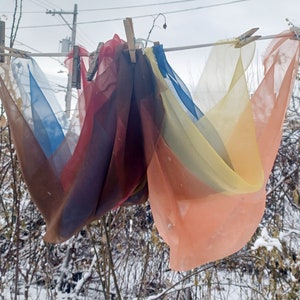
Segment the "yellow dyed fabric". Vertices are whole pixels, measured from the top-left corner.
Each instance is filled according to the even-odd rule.
[[[265,77],[250,100],[244,71],[253,57],[254,46],[249,45],[241,49],[235,49],[233,45],[217,46],[212,51],[203,74],[198,85],[204,93],[199,93],[198,103],[203,102],[203,108],[198,104],[204,113],[203,117],[194,122],[183,112],[174,94],[166,86],[151,50],[147,50],[146,54],[151,64],[166,113],[162,133],[147,171],[150,204],[158,230],[170,247],[170,260],[171,268],[177,270],[188,270],[202,264],[225,257],[239,250],[248,242],[258,226],[265,208],[265,188],[280,142],[282,124],[291,93],[299,61],[299,41],[291,40],[292,32],[290,36],[273,40],[264,58]],[[212,137],[217,137],[217,143]]]
[[[199,179],[211,187],[217,192],[224,192],[230,194],[252,192],[257,191],[263,185],[263,170],[260,161],[255,133],[255,129],[245,76],[245,71],[242,60],[242,55],[232,61],[233,65],[235,62],[235,69],[232,75],[232,81],[227,92],[214,107],[209,110],[201,119],[194,123],[183,110],[172,91],[167,87],[161,74],[157,66],[155,58],[150,48],[146,53],[151,65],[160,89],[160,93],[166,113],[164,125],[161,133],[165,141],[184,166]],[[231,165],[227,163],[208,141],[206,137],[212,134],[212,130],[217,133],[225,148],[229,157]],[[241,50],[235,48],[231,45],[232,51],[241,53]],[[202,133],[201,128],[206,128],[205,134]],[[252,46],[250,51],[254,51]]]
[[[65,241],[86,225],[118,206],[142,203],[149,198],[154,219],[159,232],[170,247],[170,267],[175,270],[188,270],[208,262],[220,259],[239,250],[248,242],[258,226],[265,209],[265,187],[274,162],[281,138],[281,128],[290,97],[299,63],[299,41],[293,39],[293,32],[282,37],[275,38],[268,48],[263,62],[265,71],[263,79],[250,99],[245,73],[252,60],[255,50],[254,43],[237,50],[233,45],[220,45],[213,48],[197,87],[194,100],[168,64],[162,49],[154,48],[136,51],[136,63],[131,63],[126,43],[116,36],[104,45],[99,54],[99,66],[92,81],[85,80],[88,67],[87,50],[80,49],[80,64],[82,88],[79,92],[77,111],[72,122],[65,127],[65,118],[59,116],[55,98],[44,83],[44,76],[33,60],[17,59],[12,64],[12,72],[7,67],[0,75],[0,96],[6,111],[21,167],[32,198],[43,215],[47,225],[46,241],[55,243]],[[73,65],[71,55],[68,62]]]

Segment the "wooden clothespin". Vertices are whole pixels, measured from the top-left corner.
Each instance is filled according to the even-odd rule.
[[[130,58],[131,62],[134,63],[136,62],[135,43],[135,40],[133,26],[132,19],[130,18],[126,18],[123,22],[124,24],[127,41]]]
[[[2,50],[2,56],[9,56],[13,57],[28,58],[26,59],[30,58],[30,52],[13,48],[8,47],[0,45],[0,49]],[[4,50],[8,51],[8,53],[4,53],[6,52]]]
[[[75,45],[73,48],[73,60],[72,77],[72,86],[73,88],[80,89],[81,87],[81,79],[80,64],[80,60],[79,47]]]
[[[5,56],[9,56],[25,58],[29,58],[28,53],[29,55],[29,52],[12,48],[5,46],[5,22],[0,20],[0,63],[6,62],[5,61]],[[5,51],[8,51],[8,53],[5,53]]]
[[[253,28],[240,35],[237,39],[237,43],[235,44],[235,48],[240,48],[247,44],[256,40],[262,37],[259,35],[255,36],[251,36],[260,28]]]
[[[101,48],[104,44],[103,42],[100,42],[97,47],[96,51],[92,52],[89,56],[89,67],[88,71],[86,75],[88,81],[92,81],[98,68],[98,63],[100,50]]]
[[[291,30],[294,34],[294,37],[291,39],[298,40],[300,41],[300,27],[295,26],[287,17],[286,20],[288,22],[288,26],[290,26],[289,30],[290,28],[290,32]]]
[[[299,40],[300,42],[300,27],[292,26],[291,28],[290,26],[290,30],[294,33],[294,38],[292,39]]]

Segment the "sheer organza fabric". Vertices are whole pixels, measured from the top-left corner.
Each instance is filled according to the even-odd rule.
[[[86,80],[89,64],[87,51],[80,47],[80,65],[82,89],[78,91],[78,100],[73,119],[68,122],[38,65],[33,60],[15,59],[11,64],[11,70],[5,65],[0,80],[0,96],[7,114],[21,167],[32,198],[45,218],[47,229],[45,240],[54,243],[66,240],[83,227],[115,207],[141,203],[149,199],[155,222],[160,234],[170,247],[170,266],[176,270],[187,270],[234,253],[246,244],[256,229],[264,212],[265,200],[265,188],[280,142],[282,124],[293,86],[299,61],[299,42],[292,39],[293,33],[274,39],[267,51],[264,59],[265,75],[258,88],[250,100],[245,73],[253,57],[255,48],[253,43],[237,50],[233,45],[220,45],[213,48],[197,87],[194,100],[184,84],[168,63],[161,45],[136,51],[137,63],[131,63],[126,44],[116,35],[101,48],[96,75],[92,81]],[[66,63],[71,68],[73,59],[71,54]]]

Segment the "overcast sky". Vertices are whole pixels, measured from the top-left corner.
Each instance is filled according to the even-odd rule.
[[[158,41],[166,47],[182,46],[214,42],[220,39],[233,38],[254,27],[260,28],[257,34],[265,36],[279,33],[288,29],[287,18],[297,26],[300,26],[300,0],[246,0],[242,1],[224,0],[187,0],[183,1],[169,0],[112,0],[108,1],[98,0],[23,0],[23,13],[18,34],[15,45],[16,48],[32,51],[47,52],[60,52],[60,40],[71,35],[71,31],[59,15],[46,14],[46,10],[72,12],[75,2],[78,6],[77,29],[76,42],[91,51],[95,50],[99,41],[105,42],[116,33],[122,38],[126,39],[122,20],[126,17],[133,17],[135,37],[146,39],[151,28],[155,17],[159,14],[165,15],[157,18],[149,40]],[[210,48],[167,53],[167,58],[173,67],[185,81],[195,81],[199,74]],[[6,21],[6,35],[9,37],[15,0],[0,0],[0,18]],[[54,75],[62,69],[60,64],[53,60],[51,64],[45,62],[45,59],[38,59],[45,72]],[[258,53],[263,54],[267,42],[257,41]],[[64,15],[67,22],[72,23],[72,15]],[[167,29],[162,29],[166,18]],[[63,62],[62,57],[58,61]]]

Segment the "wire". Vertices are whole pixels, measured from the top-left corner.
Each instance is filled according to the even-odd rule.
[[[43,52],[32,47],[27,45],[24,43],[17,40],[15,40],[15,42],[17,45],[21,45],[27,48],[36,52],[37,53],[43,53]],[[63,65],[63,63],[58,59],[54,57],[51,57],[51,59],[55,60],[57,62],[61,65]],[[6,37],[8,37],[7,35]]]
[[[90,9],[86,9],[80,10],[80,12],[99,11],[111,10],[126,9],[138,8],[145,7],[158,6],[163,5],[174,4],[190,2],[198,1],[200,0],[178,0],[176,1],[165,2],[155,3],[146,4],[134,5],[127,6],[111,7],[106,8]]]
[[[184,46],[168,48],[164,48],[164,51],[167,52],[178,51],[194,49],[198,48],[209,47],[218,45],[231,44],[236,44],[239,40],[238,38],[234,38],[232,39],[224,40],[217,42],[202,44]],[[272,39],[282,37],[291,37],[291,32],[287,32],[285,33],[276,34],[264,36],[257,36],[254,40],[250,41],[252,42],[255,40],[259,41],[262,40]],[[25,53],[28,55],[32,57],[53,57],[66,56],[66,53],[40,53],[43,55],[39,55],[39,53]],[[297,36],[299,36],[298,30],[294,31],[295,37],[293,38],[297,39]],[[15,56],[12,54],[10,54],[10,56]]]
[[[94,40],[88,37],[88,34],[86,33],[78,26],[77,29],[76,40],[79,41],[85,42],[83,44],[92,48],[93,49],[97,46]]]
[[[34,0],[29,0],[33,3],[38,6],[42,8],[47,9],[50,7],[48,6],[52,6],[54,9],[54,7],[59,8],[58,6],[52,3],[48,0],[49,1],[45,0],[38,0],[40,1]]]
[[[208,5],[198,7],[182,9],[178,10],[164,12],[160,13],[164,15],[170,14],[184,12],[203,9],[214,7],[229,5],[247,1],[251,1],[249,0],[234,0],[236,1],[231,1],[223,3],[219,3]],[[96,23],[110,22],[123,20],[125,18],[112,18],[110,19],[106,19],[90,21],[82,22],[78,22],[77,25],[93,24]],[[56,24],[52,25],[48,24],[50,25],[39,25],[25,26],[19,27],[19,29],[40,28],[56,27],[67,26],[64,24]],[[146,14],[144,15],[133,16],[130,18],[134,19],[148,17],[153,17],[153,14]]]
[[[102,8],[86,9],[82,9],[78,10],[79,13],[82,12],[104,11],[110,10],[129,9],[143,7],[159,6],[164,5],[174,4],[190,2],[198,1],[200,0],[178,0],[176,1],[162,2],[158,3],[154,3],[135,5],[124,6],[112,7]],[[44,11],[29,11],[25,12],[22,12],[28,14],[44,13]],[[30,0],[30,1],[39,6],[46,9],[50,7],[48,7],[42,6],[38,3],[33,0]],[[12,13],[10,12],[2,12],[5,13]]]
[[[30,0],[32,3],[42,8],[46,9],[48,7],[46,7],[40,3],[43,1],[37,2],[39,1]]]
[[[159,14],[154,18],[152,26],[150,30],[146,39],[146,42],[145,47],[147,47],[147,44],[150,38],[150,36],[154,28],[156,20],[161,16],[164,18],[164,22],[163,27],[165,29],[167,28],[166,19],[165,15],[161,14]]]

